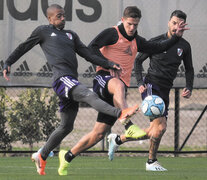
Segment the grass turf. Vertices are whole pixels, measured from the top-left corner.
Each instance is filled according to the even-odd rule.
[[[146,172],[145,167],[146,157],[117,157],[111,162],[105,157],[93,157],[79,156],[73,160],[70,166],[68,176],[60,176],[57,174],[58,162],[58,157],[48,158],[47,162],[46,171],[46,176],[39,176],[36,171],[35,165],[30,159],[29,157],[0,157],[0,180],[42,180],[40,179],[49,180],[63,180],[67,179],[80,180],[88,180],[86,179],[95,180],[132,180],[136,179],[143,180],[179,180],[202,180],[207,179],[207,157],[198,157],[184,158],[178,157],[174,158],[170,157],[159,157],[159,162],[169,171],[165,172]]]

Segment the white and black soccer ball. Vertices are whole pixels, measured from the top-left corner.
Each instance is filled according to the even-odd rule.
[[[144,115],[150,117],[158,117],[162,116],[165,110],[165,104],[162,98],[156,95],[150,95],[146,97],[142,102],[141,109]]]

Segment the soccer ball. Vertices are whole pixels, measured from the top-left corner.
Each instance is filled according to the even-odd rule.
[[[162,116],[165,110],[165,104],[162,98],[156,95],[150,95],[146,97],[142,102],[141,109],[144,115],[150,117],[158,117]]]

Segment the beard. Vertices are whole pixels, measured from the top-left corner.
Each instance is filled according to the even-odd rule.
[[[59,24],[55,27],[61,30],[64,29],[65,25],[65,22],[63,22]]]
[[[171,36],[175,34],[176,33],[176,29],[172,30],[171,29],[170,34]]]

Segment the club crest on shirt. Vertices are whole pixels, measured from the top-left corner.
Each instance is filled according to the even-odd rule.
[[[178,56],[181,56],[183,52],[183,49],[179,48],[178,47],[177,52]]]
[[[66,34],[71,41],[73,38],[71,33],[66,33]]]

